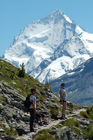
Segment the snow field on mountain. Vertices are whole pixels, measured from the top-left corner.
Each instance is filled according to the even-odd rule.
[[[79,66],[82,63],[93,56],[93,35],[85,32],[85,31],[73,22],[72,20],[59,10],[57,10],[46,17],[42,19],[36,21],[29,25],[25,27],[23,31],[17,36],[15,38],[12,45],[5,51],[4,56],[3,58],[6,60],[19,67],[21,65],[20,64],[24,63],[25,65],[26,72],[34,77],[44,83],[48,80],[48,82],[57,78]]]

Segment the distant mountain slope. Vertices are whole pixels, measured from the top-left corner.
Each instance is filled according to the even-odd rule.
[[[72,20],[59,10],[57,10],[46,17],[42,19],[32,23],[32,24],[27,26],[21,33],[21,34],[16,37],[15,38],[12,45],[10,46],[8,50],[5,51],[3,58],[8,61],[17,66],[18,66],[24,62],[27,73],[31,75],[35,78],[44,83],[47,81],[50,81],[55,79],[61,76],[70,70],[72,70],[78,66],[80,64],[84,62],[88,59],[93,56],[93,34],[91,34],[87,33],[72,21]]]
[[[70,72],[62,76],[55,80],[50,83],[51,85],[51,86],[55,92],[58,92],[59,87],[62,82],[64,82],[66,84],[66,88],[68,95],[68,99],[71,101],[73,101],[78,104],[83,105],[92,105],[93,107],[93,58],[90,59],[86,61],[86,62],[82,64],[77,68]]]

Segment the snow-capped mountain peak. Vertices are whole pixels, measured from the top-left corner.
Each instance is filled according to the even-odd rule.
[[[26,72],[37,78],[42,82],[50,81],[54,79],[75,68],[80,64],[88,59],[93,56],[93,43],[92,34],[87,33],[81,28],[77,25],[67,16],[59,10],[53,12],[46,17],[36,21],[29,25],[25,27],[21,34],[16,37],[15,38],[12,45],[6,51],[4,54],[4,59],[5,59],[15,65],[18,66],[24,62],[25,66]]]

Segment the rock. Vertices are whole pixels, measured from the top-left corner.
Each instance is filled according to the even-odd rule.
[[[66,140],[72,139],[70,137],[71,133],[70,135],[70,129],[67,128],[67,127],[63,127],[59,129],[58,128],[56,134],[56,138]]]
[[[5,75],[1,72],[0,71],[0,75],[4,77]]]
[[[72,132],[70,128],[69,130],[69,128],[65,126],[61,128],[54,128],[56,127],[52,128],[51,129],[49,132],[51,135],[55,136],[56,139],[63,140],[84,140],[83,137],[80,136]]]
[[[1,128],[0,127],[0,132],[4,132],[5,131]]]
[[[12,73],[15,73],[14,70],[11,69],[7,67],[5,67],[6,70]]]
[[[47,92],[46,96],[47,95],[50,99],[52,97],[52,93],[51,92]]]
[[[79,124],[85,125],[89,125],[90,123],[90,121],[86,119],[78,118],[76,119],[81,123]]]
[[[16,85],[16,82],[12,81],[13,84]]]
[[[25,134],[27,133],[23,130],[25,129],[20,128],[16,128],[17,131],[19,135],[20,136],[24,134]]]
[[[16,140],[14,137],[10,136],[5,136],[4,139],[1,140]]]
[[[41,88],[43,86],[38,83],[36,83],[37,86]]]
[[[5,123],[1,123],[3,124],[5,128],[10,129],[10,127],[8,123],[7,122],[3,122]]]
[[[3,106],[0,102],[0,110],[4,109],[3,108]]]
[[[49,132],[51,135],[55,135],[56,133],[57,128],[54,126],[54,128],[53,126]]]

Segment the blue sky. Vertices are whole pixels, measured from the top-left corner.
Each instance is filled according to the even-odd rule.
[[[38,19],[40,19],[46,16],[57,9],[59,9],[63,12],[69,17],[77,24],[90,33],[93,33],[93,0],[0,0],[0,56],[2,56],[5,50],[12,44],[14,37],[20,33],[24,28],[27,25],[32,23],[32,21],[34,21]]]

